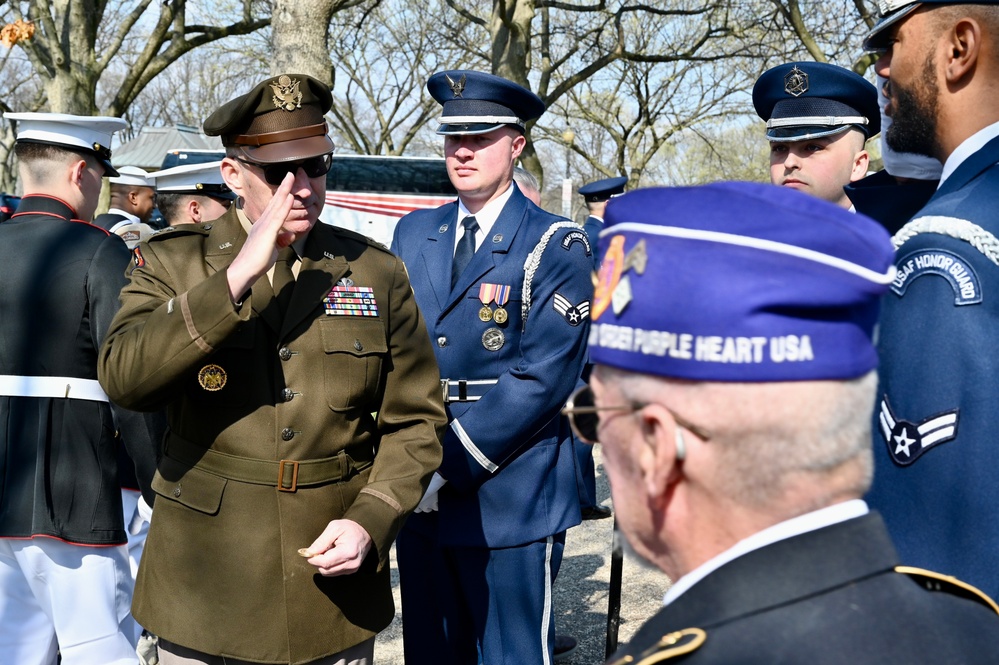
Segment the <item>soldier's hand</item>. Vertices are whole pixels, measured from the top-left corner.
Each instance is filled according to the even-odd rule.
[[[238,302],[256,280],[266,273],[276,261],[278,249],[288,246],[295,240],[295,234],[281,230],[294,204],[294,197],[291,192],[295,181],[294,174],[288,173],[259,217],[252,225],[246,242],[234,259],[227,272],[230,298],[234,302]]]
[[[316,555],[309,558],[308,562],[316,567],[323,576],[336,576],[354,573],[359,569],[372,545],[371,539],[366,530],[354,521],[344,519],[331,521],[323,532],[307,549]]]

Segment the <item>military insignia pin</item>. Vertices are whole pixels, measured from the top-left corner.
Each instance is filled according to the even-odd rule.
[[[282,109],[286,111],[293,111],[301,107],[301,102],[303,95],[300,89],[300,81],[293,79],[286,75],[281,75],[277,82],[270,84],[273,91],[272,101],[276,108]]]
[[[466,77],[463,73],[458,81],[454,81],[449,75],[445,74],[445,77],[450,88],[455,98],[461,98],[466,84]]]
[[[500,329],[493,327],[486,329],[482,336],[482,345],[488,350],[494,352],[500,350],[503,346],[505,342],[505,338],[504,334]]]
[[[439,233],[443,234],[444,233],[448,230],[449,226],[448,224],[442,224],[439,228]]]
[[[806,73],[795,66],[784,76],[785,92],[795,97],[797,97],[808,91],[809,87],[808,73]]]
[[[207,391],[214,392],[221,390],[226,385],[227,379],[227,375],[224,369],[214,364],[210,364],[203,367],[198,374],[198,381],[200,386]]]
[[[589,316],[590,308],[590,300],[585,300],[574,306],[570,301],[560,294],[556,292],[553,299],[553,307],[571,326],[576,327]]]

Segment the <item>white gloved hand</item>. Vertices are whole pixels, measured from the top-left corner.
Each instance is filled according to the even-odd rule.
[[[152,514],[152,509],[140,494],[135,510],[128,526],[128,532],[134,536],[138,535],[141,531],[144,525],[150,522]]]
[[[440,489],[447,481],[435,471],[433,476],[426,492],[415,510],[418,513],[433,512],[438,510],[438,494]]]

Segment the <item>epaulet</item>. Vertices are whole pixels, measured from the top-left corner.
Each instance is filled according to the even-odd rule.
[[[986,606],[999,615],[999,606],[986,594],[977,588],[959,580],[954,577],[919,568],[906,566],[896,566],[893,571],[908,576],[929,591],[943,592],[962,597],[979,603]]]
[[[383,244],[363,234],[351,230],[336,226],[330,226],[337,233],[380,250],[391,254],[391,250]]]
[[[993,263],[999,266],[999,240],[992,233],[968,220],[958,218],[942,216],[922,216],[914,219],[907,223],[893,236],[892,241],[896,250],[911,238],[924,233],[933,233],[946,236],[967,242]]]
[[[538,243],[528,255],[524,267],[524,279],[522,287],[522,325],[526,329],[527,320],[531,305],[531,290],[534,275],[540,264],[542,254],[553,236],[561,228],[570,227],[581,228],[576,224],[568,220],[562,219],[552,223],[541,237]]]
[[[636,656],[628,655],[608,663],[608,665],[651,665],[662,662],[688,654],[700,648],[707,638],[706,632],[699,628],[687,628],[682,630],[669,633],[665,635],[654,645]]]
[[[208,236],[212,227],[211,223],[203,223],[201,224],[185,224],[165,227],[149,237],[146,242],[160,241],[169,238],[190,235],[199,235]]]

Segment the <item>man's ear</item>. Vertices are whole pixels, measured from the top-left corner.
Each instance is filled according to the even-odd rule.
[[[71,182],[78,187],[82,187],[84,175],[88,167],[87,161],[84,158],[73,162],[69,168],[69,173]]]
[[[512,157],[514,161],[520,156],[526,145],[526,138],[521,134],[517,133],[512,142]]]
[[[870,159],[869,153],[865,150],[860,150],[855,156],[853,166],[851,173],[850,181],[854,182],[861,179],[867,175]]]
[[[682,476],[682,464],[686,454],[685,445],[682,433],[668,410],[656,404],[649,404],[638,415],[642,440],[639,450],[639,466],[646,492],[649,498],[656,501],[667,493],[670,486],[676,483]]]
[[[945,33],[947,44],[946,56],[944,71],[947,83],[953,85],[972,73],[980,57],[983,39],[983,32],[982,27],[976,19],[965,17],[955,23],[953,27]]]
[[[202,216],[201,207],[199,203],[195,198],[190,198],[186,206],[186,211],[190,219],[195,223],[200,223],[202,220]]]
[[[237,195],[242,196],[243,189],[240,167],[236,160],[227,156],[222,161],[220,168],[223,179],[228,187]]]

